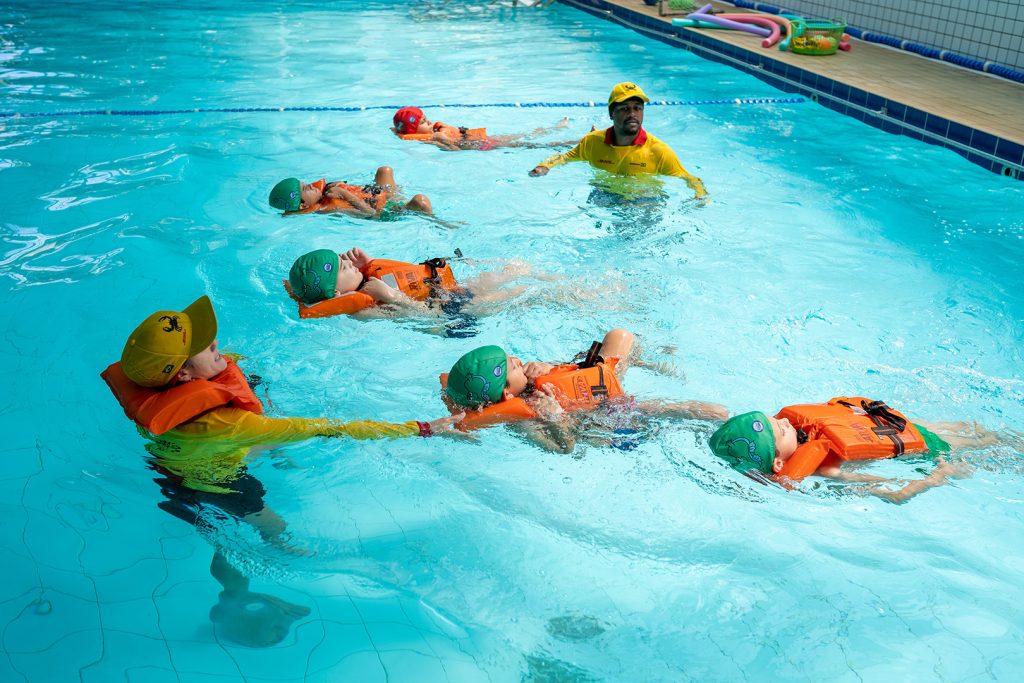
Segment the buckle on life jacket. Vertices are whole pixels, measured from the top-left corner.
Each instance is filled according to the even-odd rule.
[[[421,265],[427,266],[430,270],[430,276],[424,279],[427,284],[433,286],[440,285],[442,280],[438,273],[439,270],[445,268],[447,265],[447,259],[440,257],[435,257],[421,262]]]
[[[872,401],[862,400],[860,407],[876,426],[870,430],[880,438],[888,438],[893,444],[896,451],[895,455],[902,455],[905,450],[905,444],[900,435],[906,429],[907,423],[906,419],[896,414],[882,401]],[[855,408],[854,404],[844,401],[838,402],[851,408]]]

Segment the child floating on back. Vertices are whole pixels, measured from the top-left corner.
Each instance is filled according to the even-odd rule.
[[[505,147],[535,148],[568,147],[575,145],[578,141],[544,142],[528,141],[527,139],[545,135],[554,130],[566,127],[569,119],[564,119],[554,126],[538,128],[528,133],[503,135],[488,135],[485,128],[469,128],[433,122],[426,118],[422,110],[416,107],[403,107],[396,112],[393,118],[393,130],[401,139],[427,142],[448,151],[471,150],[485,151]]]
[[[341,213],[362,218],[386,220],[393,218],[402,211],[414,211],[429,215],[433,213],[432,204],[426,195],[418,194],[403,204],[398,194],[393,169],[387,166],[377,168],[374,183],[358,186],[336,181],[327,183],[324,178],[312,183],[301,183],[297,178],[288,178],[277,183],[271,191],[269,201],[271,206],[283,211],[285,215],[300,213]]]
[[[637,401],[625,395],[619,381],[626,371],[635,340],[633,334],[620,328],[611,330],[580,362],[556,365],[538,362],[525,363],[496,346],[480,347],[462,356],[442,380],[446,402],[453,411],[466,409],[466,417],[456,425],[460,429],[470,429],[508,422],[541,447],[558,452],[571,452],[581,431],[570,414],[592,411],[600,406],[621,418],[622,424],[613,426],[612,431],[620,434],[630,430],[630,420],[638,415],[667,417],[679,419],[724,420],[729,413],[720,405],[695,401],[677,402]]]
[[[712,435],[709,444],[713,452],[739,470],[758,480],[771,479],[788,487],[808,476],[814,475],[845,481],[875,484],[866,492],[900,504],[926,490],[946,483],[949,478],[966,476],[970,471],[964,464],[946,462],[941,456],[959,449],[978,448],[997,445],[1006,439],[974,423],[962,422],[925,423],[912,421],[882,402],[858,397],[837,397],[823,404],[785,406],[774,418],[757,410],[733,417]],[[908,483],[897,491],[881,487],[893,479],[851,472],[842,468],[845,462],[879,459],[911,454],[935,458],[936,466],[926,477]]]
[[[506,301],[523,293],[525,287],[501,288],[517,277],[530,274],[525,268],[509,265],[503,271],[483,273],[464,286],[458,284],[446,259],[434,258],[418,263],[413,263],[373,258],[360,248],[355,247],[341,254],[327,248],[316,250],[299,257],[291,267],[287,284],[289,291],[300,303],[299,317],[310,318],[355,313],[382,306],[423,315],[441,313],[449,319],[446,329],[447,336],[471,336],[475,322],[474,314],[486,313],[487,305]]]

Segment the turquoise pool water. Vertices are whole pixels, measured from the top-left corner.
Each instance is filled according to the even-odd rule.
[[[921,419],[975,419],[992,429],[1023,429],[1024,195],[1021,184],[983,171],[948,151],[888,135],[809,103],[649,107],[645,121],[707,185],[714,201],[697,208],[682,185],[666,183],[661,207],[606,204],[593,198],[592,172],[581,163],[529,179],[544,150],[450,153],[392,138],[388,111],[223,113],[146,116],[54,116],[0,119],[2,225],[4,474],[0,475],[0,681],[342,681],[1016,680],[1023,667],[1021,453],[1002,447],[967,454],[975,474],[897,507],[858,494],[858,487],[811,483],[800,493],[764,488],[728,470],[706,450],[706,425],[654,424],[634,450],[581,446],[572,457],[547,454],[500,428],[472,442],[322,440],[273,449],[250,464],[305,558],[269,548],[246,526],[213,519],[204,533],[163,512],[143,444],[97,375],[118,356],[127,333],[154,308],[178,308],[209,292],[219,312],[221,345],[246,355],[246,369],[264,376],[275,414],[403,420],[441,416],[436,375],[476,343],[501,343],[529,359],[564,360],[616,325],[636,331],[651,359],[676,366],[676,377],[631,369],[625,388],[641,397],[717,400],[737,412],[851,393],[877,396]],[[485,3],[147,3],[141,8],[82,2],[47,6],[16,2],[0,30],[0,89],[8,112],[596,101],[597,108],[452,108],[427,114],[511,134],[569,118],[570,136],[607,124],[601,101],[618,80],[637,80],[654,99],[711,100],[783,96],[752,78],[560,5],[538,12]],[[476,339],[443,339],[414,321],[335,319],[301,323],[279,285],[293,259],[308,248],[353,246],[407,261],[463,250],[462,277],[521,259],[562,280],[540,284],[498,316],[480,319]],[[368,181],[379,164],[390,164],[408,191],[430,194],[440,217],[463,224],[452,231],[413,217],[385,225],[324,216],[281,219],[265,205],[270,185],[288,175]],[[308,608],[277,647],[247,649],[217,636],[207,615],[220,590],[208,571],[214,543],[252,578],[252,588]],[[927,464],[890,461],[868,471],[913,479]]]

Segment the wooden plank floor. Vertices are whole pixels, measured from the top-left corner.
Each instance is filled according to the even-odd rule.
[[[761,37],[739,31],[687,28],[719,41],[762,53],[766,59],[773,59],[968,126],[1024,145],[1024,85],[986,74],[888,47],[852,39],[852,50],[828,56],[807,56],[760,46]],[[658,6],[648,6],[640,0],[607,0],[611,3],[670,23],[673,17],[658,17]],[[758,13],[722,3],[712,2],[715,9],[730,13]]]

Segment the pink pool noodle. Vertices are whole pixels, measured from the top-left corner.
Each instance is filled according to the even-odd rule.
[[[769,34],[761,43],[762,47],[769,48],[775,45],[780,39],[780,22],[776,21],[777,17],[770,17],[765,15],[743,14],[725,14],[714,16],[733,21],[737,21],[746,24],[751,24],[769,29]]]

